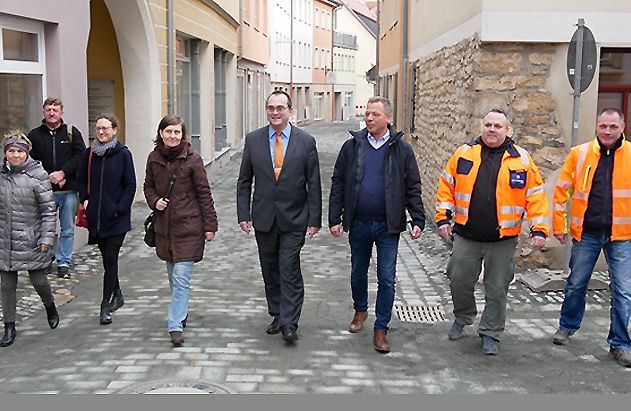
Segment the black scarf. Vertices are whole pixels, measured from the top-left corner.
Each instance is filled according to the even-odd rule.
[[[182,140],[179,145],[174,147],[167,147],[161,139],[157,143],[157,150],[160,155],[168,162],[172,162],[182,151],[188,147],[188,143]]]

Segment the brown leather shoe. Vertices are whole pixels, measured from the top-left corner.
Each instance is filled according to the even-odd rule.
[[[169,332],[172,345],[175,347],[179,347],[183,344],[184,340],[183,335],[181,331],[172,331],[170,332]]]
[[[390,345],[386,337],[386,332],[384,331],[375,331],[373,341],[375,350],[381,353],[386,353],[390,352]]]
[[[363,327],[363,323],[366,321],[367,317],[367,312],[365,312],[355,311],[355,313],[352,321],[349,326],[349,332],[354,333],[361,331]]]

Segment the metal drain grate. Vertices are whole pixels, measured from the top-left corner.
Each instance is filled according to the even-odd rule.
[[[194,379],[164,379],[160,380],[156,380],[143,382],[131,385],[118,391],[121,394],[237,394],[235,390],[227,386],[213,383],[206,381]]]
[[[421,305],[412,305],[394,304],[393,308],[396,316],[400,321],[423,323],[430,323],[443,322],[447,321],[445,318],[444,308],[440,305],[433,306]]]

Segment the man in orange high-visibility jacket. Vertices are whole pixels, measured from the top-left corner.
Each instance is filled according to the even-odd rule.
[[[571,193],[570,234],[573,240],[570,262],[570,274],[566,282],[558,329],[552,341],[558,345],[565,345],[571,336],[580,328],[584,313],[588,284],[600,252],[604,251],[609,270],[612,300],[610,315],[611,320],[607,341],[610,346],[610,356],[624,367],[631,367],[631,341],[628,330],[631,313],[631,179],[629,175],[631,168],[631,144],[623,137],[624,115],[617,109],[604,109],[598,117],[596,128],[597,139],[572,148],[560,173],[554,195],[553,232],[556,238],[564,245],[568,239],[566,205]]]
[[[499,338],[505,327],[507,290],[514,276],[514,255],[518,236],[521,231],[524,214],[528,216],[531,241],[534,247],[543,247],[549,232],[547,199],[540,173],[526,150],[514,144],[513,140],[507,137],[510,125],[505,113],[500,110],[492,110],[483,119],[480,137],[460,147],[449,160],[439,179],[435,219],[440,237],[447,242],[453,237],[453,247],[447,269],[453,303],[455,320],[448,333],[449,340],[459,339],[463,334],[464,326],[472,324],[477,314],[474,289],[484,263],[485,308],[479,324],[478,333],[481,338],[482,352],[487,355],[499,354]],[[455,221],[452,235],[451,218]]]

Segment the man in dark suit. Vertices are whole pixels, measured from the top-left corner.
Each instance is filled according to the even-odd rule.
[[[321,188],[318,156],[315,138],[288,122],[293,111],[291,97],[283,91],[274,91],[266,99],[266,109],[269,125],[253,131],[246,135],[237,189],[237,211],[240,228],[248,234],[254,228],[264,282],[269,315],[274,319],[267,329],[268,334],[282,333],[283,338],[289,342],[297,339],[296,332],[304,298],[304,285],[300,267],[300,251],[305,241],[305,232],[312,238],[321,228]],[[251,201],[253,181],[254,193]]]

